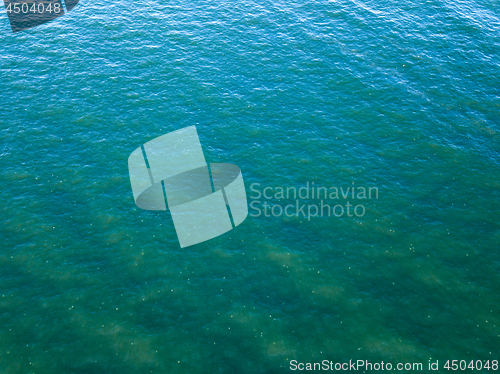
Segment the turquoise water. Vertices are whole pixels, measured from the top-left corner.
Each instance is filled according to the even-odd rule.
[[[496,0],[432,0],[410,4],[393,1],[182,1],[82,1],[72,12],[44,26],[12,35],[4,10],[0,8],[0,97],[0,373],[290,373],[290,360],[301,362],[365,360],[404,363],[439,361],[442,373],[445,360],[500,360],[500,3]],[[169,212],[146,212],[135,207],[126,162],[133,149],[157,136],[195,124],[208,162],[231,162],[241,167],[250,203],[255,200],[249,186],[299,188],[313,182],[318,186],[346,188],[354,185],[378,188],[378,199],[362,201],[367,211],[362,217],[248,217],[238,228],[209,241],[181,250]],[[271,200],[269,204],[295,204],[294,200]],[[301,200],[302,204],[319,204],[319,199]]]

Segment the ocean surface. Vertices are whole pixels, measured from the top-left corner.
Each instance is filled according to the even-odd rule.
[[[391,0],[287,1],[83,0],[73,11],[43,26],[12,34],[3,6],[0,17],[0,373],[74,374],[181,373],[275,374],[292,372],[290,362],[367,360],[372,363],[422,363],[428,373],[428,362],[439,362],[439,373],[447,360],[500,360],[500,2],[496,0],[429,0],[409,3]],[[364,213],[308,217],[290,208],[289,215],[257,214],[256,208],[236,230],[192,247],[180,248],[170,212],[143,211],[135,206],[126,161],[133,150],[158,136],[195,124],[207,162],[232,162],[242,169],[249,206],[298,204],[294,197],[275,198],[278,187],[322,186],[328,188],[376,188],[379,195],[368,200],[350,196],[324,200],[324,204],[363,205]],[[317,207],[321,199],[309,196],[298,203]],[[496,371],[467,369],[459,372],[491,373]],[[260,191],[267,187],[268,200],[251,189]]]

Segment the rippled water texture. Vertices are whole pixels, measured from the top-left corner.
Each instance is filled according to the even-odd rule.
[[[358,359],[396,363],[454,359],[500,359],[500,115],[500,3],[496,0],[435,0],[411,2],[353,0],[329,1],[94,1],[84,0],[69,13],[48,24],[13,35],[4,10],[0,8],[0,97],[0,373],[290,373],[289,360],[343,362]],[[241,167],[250,203],[255,200],[250,185],[303,187],[308,182],[322,187],[377,186],[379,199],[366,200],[364,217],[249,217],[236,229],[203,243],[181,250],[169,212],[146,212],[135,207],[126,163],[131,151],[157,136],[196,124],[207,162],[231,162]],[[289,204],[272,198],[268,204]]]

